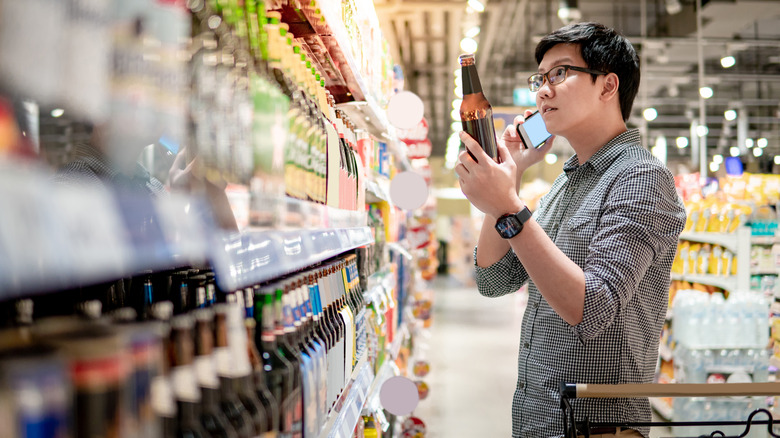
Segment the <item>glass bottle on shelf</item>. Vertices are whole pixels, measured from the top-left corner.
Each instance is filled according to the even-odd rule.
[[[261,438],[275,438],[279,431],[279,420],[280,414],[279,405],[268,387],[266,381],[266,376],[261,354],[256,341],[258,335],[256,329],[257,323],[257,319],[246,319],[245,324],[247,335],[247,349],[250,361],[253,371],[253,378],[254,390],[257,396],[264,408],[268,418],[268,430],[263,434],[261,434]],[[262,301],[262,295],[258,294],[257,300]],[[261,310],[263,306],[257,306],[258,314]]]
[[[176,396],[177,418],[176,437],[200,438],[211,437],[200,424],[200,408],[201,396],[196,377],[194,366],[193,321],[189,315],[178,315],[171,320],[170,337],[168,356],[171,363],[171,376],[174,392]]]
[[[285,284],[277,286],[274,297],[274,305],[275,331],[277,339],[277,346],[278,350],[290,363],[292,367],[292,373],[293,387],[288,399],[283,402],[283,409],[291,410],[292,414],[292,421],[290,432],[294,438],[298,436],[302,433],[303,410],[302,385],[301,361],[290,341],[295,332],[290,332],[291,328],[285,331],[285,320],[283,300]]]
[[[194,313],[195,323],[195,368],[202,397],[200,420],[202,425],[212,437],[237,438],[238,435],[229,420],[224,414],[220,407],[220,383],[216,372],[213,353],[214,347],[214,332],[213,328],[214,312],[210,309],[199,309]]]

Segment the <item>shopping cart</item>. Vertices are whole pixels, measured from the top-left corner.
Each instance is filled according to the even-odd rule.
[[[584,421],[576,422],[570,400],[577,398],[613,398],[654,397],[715,397],[738,396],[780,396],[780,382],[769,383],[731,383],[709,384],[616,384],[618,385],[561,383],[560,387],[561,403],[565,438],[590,437],[590,428],[614,428],[623,427],[634,428],[643,427],[710,426],[745,426],[745,431],[736,437],[746,437],[753,425],[767,425],[768,436],[779,437],[773,430],[774,423],[771,412],[766,409],[757,409],[750,413],[745,421],[676,421],[668,422],[590,423],[586,417]],[[720,437],[729,438],[722,432],[717,430],[708,435],[699,435],[699,437]],[[760,420],[764,416],[769,418],[766,420]]]

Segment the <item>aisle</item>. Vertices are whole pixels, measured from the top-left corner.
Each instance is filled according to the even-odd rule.
[[[427,356],[431,363],[431,372],[425,380],[430,386],[430,396],[421,402],[415,413],[427,423],[429,438],[471,438],[481,436],[494,438],[511,437],[511,401],[515,385],[520,324],[524,308],[524,302],[519,294],[493,299],[480,296],[475,287],[465,288],[450,277],[440,277],[435,280],[436,297],[431,339],[427,340],[430,347]]]

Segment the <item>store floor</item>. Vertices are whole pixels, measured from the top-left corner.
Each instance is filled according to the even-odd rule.
[[[439,276],[432,284],[435,291],[434,318],[429,337],[424,342],[428,347],[424,353],[431,366],[431,373],[424,379],[430,388],[429,396],[419,404],[414,413],[427,424],[427,438],[472,438],[477,437],[500,438],[511,436],[511,402],[516,380],[518,344],[522,316],[525,309],[525,296],[518,294],[493,299],[482,297],[474,287],[465,287],[453,278]],[[653,429],[651,438],[672,436],[668,430]]]

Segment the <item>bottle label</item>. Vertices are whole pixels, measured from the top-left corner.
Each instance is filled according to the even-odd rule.
[[[171,380],[175,396],[179,400],[197,403],[200,399],[200,391],[198,385],[194,367],[190,365],[173,367],[171,370]]]
[[[176,413],[176,406],[173,391],[169,379],[165,376],[157,376],[152,380],[150,389],[151,397],[151,404],[153,410],[157,416],[168,418],[175,417]]]
[[[214,361],[214,357],[209,355],[210,356],[199,356],[195,358],[194,364],[197,376],[198,384],[202,387],[214,389],[219,389],[219,381],[217,377]]]

